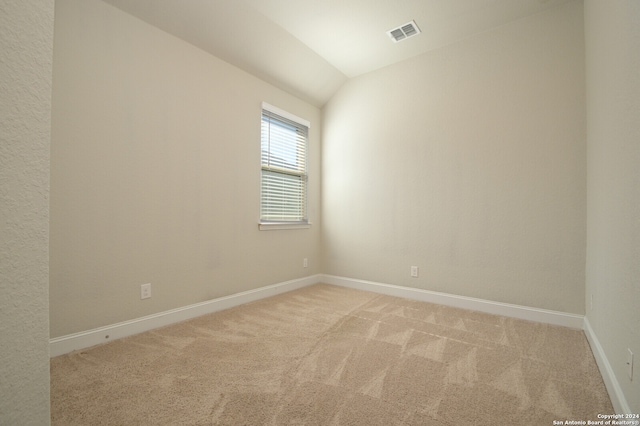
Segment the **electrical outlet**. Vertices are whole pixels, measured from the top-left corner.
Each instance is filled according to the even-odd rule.
[[[151,285],[152,284],[149,283],[141,285],[141,299],[146,299],[151,297]]]
[[[628,347],[627,362],[627,372],[629,379],[629,380],[633,380],[633,359],[634,355],[632,351]]]
[[[303,260],[303,267],[306,268],[308,267],[308,260],[309,259],[305,258]]]
[[[411,277],[417,278],[419,274],[419,270],[418,266],[411,266]]]

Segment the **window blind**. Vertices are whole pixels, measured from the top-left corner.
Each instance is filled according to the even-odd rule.
[[[307,144],[309,123],[303,120],[267,104],[263,104],[261,127],[261,222],[307,223]]]

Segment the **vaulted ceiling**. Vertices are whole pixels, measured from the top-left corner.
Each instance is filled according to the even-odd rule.
[[[573,0],[103,0],[110,4],[190,43],[252,74],[317,106],[322,106],[347,79],[384,67],[447,45],[491,29]],[[387,31],[414,20],[422,33],[397,43],[392,42]]]

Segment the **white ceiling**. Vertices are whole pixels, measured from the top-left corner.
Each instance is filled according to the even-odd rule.
[[[317,106],[322,106],[347,79],[387,66],[472,36],[482,32],[573,0],[103,0],[108,3],[190,43]],[[422,34],[394,44],[386,32],[414,19]]]

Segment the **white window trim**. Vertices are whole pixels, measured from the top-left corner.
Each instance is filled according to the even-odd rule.
[[[262,102],[262,109],[265,109],[280,116],[296,122],[307,127],[309,130],[311,127],[311,123],[307,120],[306,120],[288,112],[265,102]]]
[[[312,223],[310,221],[297,223],[295,222],[269,222],[259,221],[258,225],[260,231],[285,230],[307,229],[311,228]],[[309,121],[270,104],[266,102],[262,102],[261,107],[261,111],[266,110],[307,127],[307,129],[311,129],[311,123]]]
[[[282,230],[310,229],[311,227],[311,222],[303,223],[290,223],[268,222],[259,222],[259,230],[263,231]]]

